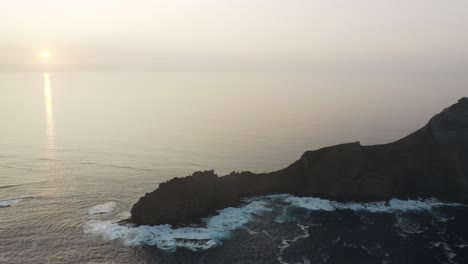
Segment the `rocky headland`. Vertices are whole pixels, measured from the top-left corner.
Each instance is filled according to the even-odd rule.
[[[159,185],[158,189],[141,197],[131,210],[131,222],[142,225],[172,224],[177,225],[196,222],[222,208],[238,205],[243,198],[278,193],[287,193],[299,196],[319,197],[339,201],[379,201],[393,198],[412,199],[434,197],[444,201],[468,203],[468,98],[462,98],[458,102],[431,118],[427,125],[413,133],[395,142],[381,145],[363,146],[358,142],[343,144],[305,152],[300,159],[284,169],[268,173],[236,172],[220,177],[212,171],[195,172],[190,176],[172,179]]]

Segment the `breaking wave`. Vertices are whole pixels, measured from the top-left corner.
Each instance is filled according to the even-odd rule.
[[[99,204],[89,209],[88,214],[91,215],[100,215],[107,214],[111,212],[115,209],[116,205],[116,203],[114,202],[106,202],[108,203]]]
[[[17,199],[1,200],[0,201],[0,208],[2,208],[9,207],[18,203],[24,200],[24,199],[19,198]]]
[[[341,210],[351,210],[357,212],[380,213],[395,214],[402,227],[407,226],[403,221],[400,214],[415,212],[430,212],[438,222],[445,220],[432,211],[436,208],[450,206],[464,206],[459,204],[444,203],[436,199],[418,200],[404,200],[394,199],[384,202],[359,203],[355,202],[341,203],[324,199],[307,197],[303,198],[285,194],[280,194],[254,198],[245,200],[245,206],[235,208],[231,207],[219,210],[217,215],[204,219],[204,224],[200,226],[176,227],[169,225],[145,226],[129,226],[116,223],[122,219],[112,220],[100,220],[92,219],[87,222],[84,231],[85,233],[98,236],[108,240],[121,239],[126,245],[152,245],[166,251],[172,252],[179,248],[184,248],[194,251],[204,250],[221,245],[224,240],[231,238],[233,231],[242,228],[251,234],[256,234],[246,226],[247,223],[260,220],[260,216],[268,212],[272,212],[277,215],[276,222],[284,223],[288,213],[287,208],[300,208],[310,211],[324,211],[329,212]],[[89,215],[111,212],[116,205],[113,201],[93,207],[89,211]],[[309,236],[306,225],[299,223],[295,217],[295,221],[305,233],[292,240],[283,241],[284,248],[280,247],[282,252],[297,240]],[[414,232],[418,232],[417,228],[411,228]]]
[[[10,199],[0,200],[0,208],[4,208],[12,206],[17,204],[25,200],[32,199],[36,197],[22,197],[20,198],[14,198]]]
[[[315,211],[330,211],[343,210],[364,211],[372,213],[389,213],[415,211],[430,211],[435,208],[447,206],[462,206],[461,204],[451,203],[444,203],[434,198],[423,200],[407,200],[393,199],[387,202],[383,201],[379,202],[359,203],[355,202],[341,203],[324,199],[307,197],[301,198],[292,196],[288,196],[283,200],[291,205]]]
[[[170,225],[142,226],[135,227],[120,225],[111,221],[102,221],[92,220],[88,222],[85,228],[85,233],[97,235],[109,240],[122,239],[125,244],[130,245],[142,245],[140,244],[154,245],[161,249],[168,251],[174,251],[179,247],[189,249],[195,251],[208,249],[222,244],[222,241],[230,238],[232,231],[242,227],[247,223],[251,221],[258,215],[264,212],[271,210],[265,201],[253,201],[242,207],[236,208],[229,207],[219,211],[217,215],[205,220],[206,226],[200,227],[185,227],[175,228]]]

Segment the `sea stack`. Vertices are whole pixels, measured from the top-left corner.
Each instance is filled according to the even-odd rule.
[[[287,193],[299,196],[320,197],[340,201],[379,201],[394,198],[407,199],[428,198],[432,197],[451,202],[468,203],[468,98],[462,98],[458,102],[431,118],[427,125],[406,137],[393,143],[369,146],[361,146],[359,142],[343,144],[305,152],[300,159],[284,169],[269,173],[236,172],[220,177],[212,171],[196,172],[190,176],[172,179],[159,185],[158,189],[141,197],[131,210],[131,222],[142,225],[150,225],[169,224],[178,225],[196,222],[220,209],[239,204],[243,198],[278,193]]]

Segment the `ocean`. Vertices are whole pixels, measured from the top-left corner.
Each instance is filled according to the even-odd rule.
[[[202,224],[182,227],[119,225],[118,221],[128,218],[130,209],[140,196],[157,188],[158,184],[174,177],[191,175],[192,171],[214,169],[220,176],[233,171],[267,172],[283,168],[297,160],[304,151],[341,143],[359,141],[365,145],[392,142],[420,128],[434,115],[468,94],[468,77],[464,75],[423,73],[361,74],[313,74],[306,72],[3,72],[0,76],[0,263],[322,263],[468,263],[468,208],[458,204],[448,204],[435,200],[395,200],[372,203],[342,203],[314,198],[301,198],[283,194],[247,199],[239,208],[227,208],[205,219]]]

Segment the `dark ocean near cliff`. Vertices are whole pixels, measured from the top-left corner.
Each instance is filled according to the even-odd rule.
[[[342,203],[314,198],[301,198],[283,194],[247,199],[239,208],[226,208],[197,225],[181,227],[161,226],[127,226],[116,223],[129,217],[130,209],[140,196],[157,188],[158,184],[174,177],[190,175],[193,171],[211,169],[222,175],[235,170],[265,172],[283,168],[299,158],[304,151],[346,142],[360,141],[363,145],[392,142],[423,126],[430,117],[468,94],[468,79],[467,75],[422,73],[402,74],[330,75],[303,73],[180,73],[76,73],[0,73],[0,263],[337,263],[468,263],[468,207],[434,200],[395,200],[370,203]]]

